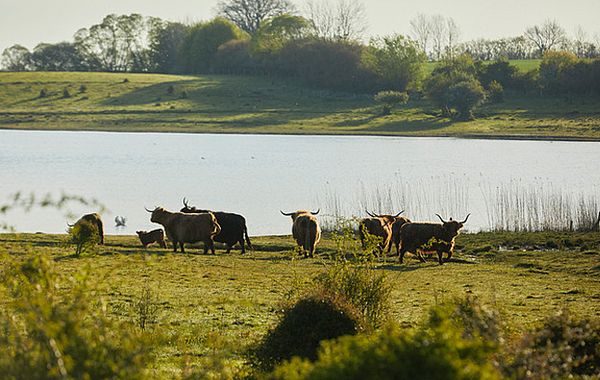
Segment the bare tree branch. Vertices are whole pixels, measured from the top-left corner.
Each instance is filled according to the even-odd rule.
[[[247,33],[254,34],[266,19],[288,13],[291,14],[295,13],[295,6],[288,0],[229,0],[227,1],[220,1],[217,6],[218,14],[231,21]]]
[[[529,28],[525,31],[524,36],[536,45],[541,56],[547,51],[557,46],[565,41],[566,37],[566,31],[554,20],[547,20],[540,26],[537,25]]]

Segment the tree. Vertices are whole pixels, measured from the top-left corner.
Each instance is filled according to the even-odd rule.
[[[381,91],[374,96],[374,100],[378,103],[383,104],[382,115],[390,115],[393,107],[398,105],[407,103],[409,99],[409,95],[405,92],[389,91]]]
[[[456,46],[458,42],[460,35],[460,30],[453,18],[449,17],[446,20],[446,38],[447,36],[446,52],[450,57],[454,56]]]
[[[433,46],[433,54],[436,60],[441,60],[444,50],[445,43],[447,30],[447,26],[445,18],[441,15],[436,15],[430,17],[430,23]]]
[[[189,30],[188,27],[180,23],[170,22],[158,23],[150,30],[150,44],[149,48],[150,64],[150,70],[162,73],[179,73],[182,69],[179,59],[179,52]]]
[[[419,14],[410,21],[410,26],[413,39],[417,41],[421,49],[426,54],[428,50],[428,44],[430,40],[432,34],[431,25],[427,16],[423,14]]]
[[[538,50],[540,57],[542,57],[546,51],[551,50],[566,40],[566,32],[555,20],[546,20],[542,25],[530,27],[525,30],[524,37],[526,38],[535,44]]]
[[[89,66],[95,70],[112,71],[129,71],[135,68],[143,71],[145,57],[144,52],[148,38],[148,33],[153,23],[159,22],[155,18],[144,19],[140,14],[122,15],[111,14],[105,17],[100,24],[93,25],[88,29],[84,28],[75,33],[75,44],[80,53],[85,57]]]
[[[27,48],[21,45],[16,44],[8,48],[3,51],[1,59],[3,68],[9,71],[27,71],[31,69],[31,54]]]
[[[43,43],[39,44],[35,47],[31,56],[32,64],[36,71],[81,71],[86,69],[84,62],[84,59],[73,43],[65,42],[54,44],[49,44]]]
[[[306,3],[306,9],[307,17],[310,21],[314,32],[316,36],[329,39],[356,40],[361,39],[367,29],[366,16],[366,11],[364,5],[357,0],[339,0],[334,4],[322,0],[318,2],[310,0]]]
[[[540,84],[543,89],[552,92],[561,92],[567,90],[571,86],[566,79],[566,75],[570,70],[578,61],[577,57],[573,53],[565,52],[548,51],[544,55],[544,57],[540,65],[539,73],[540,77]]]
[[[228,0],[226,1],[220,1],[217,6],[219,15],[231,21],[241,29],[250,34],[254,34],[260,27],[265,20],[277,16],[284,14],[290,14],[294,13],[295,9],[294,5],[288,0]]]
[[[485,91],[477,79],[472,78],[472,79],[459,82],[450,86],[447,90],[447,98],[449,107],[456,109],[458,113],[457,117],[461,120],[471,120],[474,118],[473,113],[473,109],[482,103],[485,98]]]
[[[288,41],[302,39],[308,35],[310,23],[305,18],[287,14],[277,16],[264,22],[252,38],[252,42],[253,52],[259,55],[273,55],[283,47]]]
[[[205,73],[210,71],[212,67],[214,58],[220,46],[229,41],[245,39],[247,36],[244,32],[229,20],[222,18],[216,18],[209,22],[199,23],[192,27],[182,44],[180,49],[181,59],[185,73]]]
[[[400,35],[395,35],[376,39],[372,39],[363,59],[366,67],[370,70],[375,73],[378,79],[380,88],[385,88],[400,91],[417,88],[423,76],[426,59],[425,55],[418,47],[417,43]]]

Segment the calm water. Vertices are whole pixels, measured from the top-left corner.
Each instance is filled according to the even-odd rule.
[[[137,229],[155,228],[144,209],[159,205],[178,211],[184,196],[197,207],[236,212],[246,215],[250,235],[290,234],[290,219],[280,215],[279,210],[313,209],[321,208],[321,214],[363,215],[365,206],[383,212],[405,207],[407,216],[417,219],[434,220],[436,212],[462,219],[467,212],[473,213],[468,225],[471,231],[489,227],[485,199],[494,188],[516,183],[523,186],[544,187],[567,194],[571,193],[600,194],[600,143],[478,140],[429,138],[239,135],[149,134],[72,132],[0,131],[0,205],[17,191],[59,195],[63,192],[99,199],[107,208],[104,218],[108,233],[132,234]],[[63,211],[33,209],[29,212],[18,210],[0,216],[0,222],[6,222],[25,232],[64,232],[68,219]],[[117,214],[127,217],[127,228],[117,231],[112,221]],[[76,214],[93,211],[73,205],[69,210]]]

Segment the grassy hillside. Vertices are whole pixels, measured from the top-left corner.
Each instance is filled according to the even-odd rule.
[[[294,82],[262,77],[215,76],[179,76],[140,74],[76,73],[36,73],[0,73],[0,128],[21,129],[131,131],[176,132],[334,134],[363,134],[429,136],[524,136],[562,138],[600,139],[600,98],[578,97],[543,98],[517,95],[507,96],[507,101],[500,104],[483,106],[476,112],[477,120],[466,122],[456,122],[437,116],[438,110],[426,101],[413,101],[389,116],[381,117],[378,108],[369,96],[358,96],[311,89]],[[46,92],[46,97],[39,97],[42,90]],[[62,96],[66,88],[68,96]]]
[[[95,255],[71,256],[73,249],[62,246],[65,236],[36,234],[1,234],[0,239],[0,267],[6,267],[6,260],[21,260],[30,255],[47,255],[53,259],[60,275],[66,278],[87,267],[95,289],[94,296],[105,301],[111,318],[132,321],[137,317],[134,306],[141,296],[143,287],[149,287],[158,305],[158,323],[151,328],[165,338],[156,339],[157,361],[152,366],[158,378],[180,377],[182,368],[197,365],[217,352],[239,361],[247,345],[259,339],[276,320],[275,312],[283,300],[308,289],[312,278],[332,265],[327,256],[336,252],[336,241],[328,236],[319,246],[319,257],[314,259],[294,259],[292,239],[288,236],[252,238],[256,249],[243,256],[237,251],[229,255],[218,249],[217,255],[204,255],[192,247],[185,256],[156,248],[144,250],[135,237],[127,236],[107,236],[106,243]],[[510,330],[516,333],[537,324],[543,318],[567,307],[578,316],[600,317],[600,245],[597,233],[583,234],[552,234],[479,233],[458,236],[458,252],[453,261],[442,266],[433,261],[423,264],[411,257],[401,266],[394,257],[376,264],[392,285],[392,312],[395,323],[406,328],[414,327],[423,320],[428,307],[441,301],[474,293],[485,303],[499,309]]]

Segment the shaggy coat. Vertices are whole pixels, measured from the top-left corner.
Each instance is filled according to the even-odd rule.
[[[167,246],[164,237],[164,233],[162,229],[156,229],[149,232],[145,231],[136,231],[140,241],[144,248],[151,244],[156,243],[163,248],[167,248]]]
[[[406,251],[417,255],[421,261],[425,261],[418,251],[435,251],[438,255],[438,261],[440,265],[448,261],[452,258],[455,237],[459,234],[459,230],[464,226],[470,214],[466,218],[464,221],[460,222],[454,220],[444,221],[440,216],[436,214],[443,223],[414,222],[404,224],[400,229],[400,246],[399,259],[401,264]],[[443,253],[447,252],[447,258],[443,261]]]
[[[227,254],[235,244],[239,243],[241,247],[241,253],[245,254],[245,242],[251,250],[252,248],[251,242],[248,235],[245,218],[238,214],[219,211],[213,213],[222,230],[214,238],[214,242],[224,243],[227,247]],[[183,213],[201,213],[212,212],[209,210],[201,210],[187,204],[184,198],[184,207],[179,211]]]
[[[75,224],[68,226],[74,226],[84,220],[90,223],[96,227],[98,231],[99,239],[99,244],[104,244],[104,240],[103,223],[99,214],[97,213],[90,213],[92,214],[87,214],[82,216]]]
[[[179,212],[170,212],[161,207],[157,207],[153,211],[147,210],[152,213],[150,221],[160,224],[164,227],[167,236],[173,244],[174,253],[179,243],[182,253],[184,253],[184,243],[204,242],[204,253],[206,254],[210,247],[211,253],[215,253],[214,248],[213,237],[221,231],[221,229],[214,215],[210,213],[187,214]]]
[[[315,216],[319,211],[313,213],[305,210],[299,210],[292,213],[285,213],[281,211],[282,214],[286,216],[291,216],[293,222],[292,229],[292,234],[298,246],[300,246],[304,252],[305,257],[314,257],[314,253],[316,249],[316,246],[320,240],[321,236],[321,230],[317,219]]]
[[[409,219],[398,216],[404,211],[402,211],[395,215],[380,215],[371,213],[367,211],[367,214],[371,217],[362,219],[359,224],[359,235],[363,249],[365,246],[366,233],[381,238],[381,241],[378,246],[380,252],[385,252],[389,253],[391,249],[391,243],[393,239],[393,226],[398,223],[400,226],[408,221]]]

